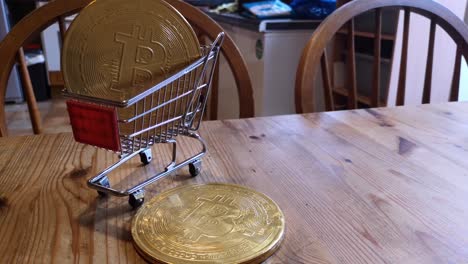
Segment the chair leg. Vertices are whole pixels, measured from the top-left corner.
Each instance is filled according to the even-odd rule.
[[[5,117],[5,113],[4,108],[5,110],[4,104],[3,106],[0,110],[0,137],[6,137],[8,135],[7,132],[6,121],[4,117]]]
[[[42,133],[42,124],[40,114],[37,103],[34,93],[32,84],[29,73],[27,67],[24,54],[22,47],[17,54],[17,59],[20,67],[20,73],[23,85],[23,91],[25,98],[27,102],[29,113],[34,134],[38,134]]]

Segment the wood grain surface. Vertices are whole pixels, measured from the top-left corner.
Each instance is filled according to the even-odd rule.
[[[241,184],[266,194],[278,203],[286,216],[286,236],[279,250],[266,263],[468,263],[468,127],[468,103],[448,103],[437,105],[359,110],[299,115],[293,115],[226,121],[210,121],[203,124],[200,133],[207,141],[208,153],[203,159],[202,174],[191,179],[186,168],[146,188],[146,198],[150,199],[160,191],[184,184],[211,182],[225,182]],[[124,197],[99,198],[96,192],[86,187],[86,180],[117,159],[115,154],[74,142],[71,133],[49,135],[0,138],[0,249],[1,263],[139,263],[144,262],[133,248],[130,230],[131,219],[134,214]],[[145,177],[169,156],[169,149],[161,144],[154,147],[154,166],[140,167],[136,161],[121,168],[118,173],[110,175],[111,183],[132,184],[137,177]],[[189,155],[200,147],[188,139],[180,137],[182,155]]]

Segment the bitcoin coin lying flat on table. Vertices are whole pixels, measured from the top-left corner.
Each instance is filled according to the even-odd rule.
[[[279,207],[267,196],[247,188],[237,185],[212,183],[200,185],[189,185],[169,190],[156,196],[142,207],[133,219],[132,231],[135,247],[144,258],[151,262],[174,263],[259,263],[269,257],[278,247],[283,237],[285,228],[284,217]]]
[[[75,19],[68,30],[64,43],[62,53],[62,67],[66,88],[72,93],[120,102],[127,100],[155,85],[189,64],[201,56],[200,46],[195,33],[191,27],[181,14],[169,4],[161,0],[98,0],[85,7]]]

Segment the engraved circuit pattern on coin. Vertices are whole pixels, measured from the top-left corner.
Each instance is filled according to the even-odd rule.
[[[162,193],[143,206],[134,218],[132,225],[132,235],[137,249],[147,260],[168,263],[186,263],[192,261],[198,263],[244,263],[259,262],[264,260],[278,248],[284,233],[284,217],[279,207],[268,197],[245,187],[237,185],[212,183],[212,184],[182,186]]]
[[[82,10],[73,22],[67,32],[62,53],[62,67],[66,88],[73,93],[117,101],[124,101],[131,98],[163,80],[201,56],[200,46],[195,33],[189,24],[177,10],[162,0],[100,0],[94,2]]]

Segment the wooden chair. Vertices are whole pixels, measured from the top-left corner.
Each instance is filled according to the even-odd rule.
[[[410,14],[417,13],[431,20],[427,65],[423,92],[422,103],[430,103],[432,74],[436,25],[444,29],[457,45],[456,60],[449,101],[456,101],[458,97],[460,78],[460,68],[462,55],[468,62],[468,28],[461,20],[445,7],[433,1],[421,0],[354,0],[338,9],[327,18],[317,29],[303,51],[298,68],[296,76],[295,96],[296,110],[299,113],[314,111],[314,89],[316,73],[321,66],[322,70],[323,87],[325,102],[325,107],[327,111],[335,110],[333,88],[331,82],[327,56],[325,50],[329,42],[344,25],[348,31],[347,40],[346,82],[347,86],[347,109],[354,109],[358,107],[357,98],[355,53],[354,46],[354,17],[369,11],[375,11],[375,23],[374,58],[372,92],[370,97],[371,107],[380,107],[379,101],[380,97],[381,54],[382,26],[382,8],[398,8],[404,10],[404,25],[401,63],[397,90],[396,105],[403,105],[405,99],[409,32]]]
[[[40,114],[38,110],[28,72],[24,62],[24,55],[22,51],[22,46],[49,26],[55,22],[59,22],[62,37],[65,33],[64,18],[79,11],[93,0],[55,0],[33,11],[14,26],[0,44],[0,56],[2,63],[0,70],[0,136],[6,136],[7,132],[4,103],[7,82],[11,71],[15,61],[19,62],[22,79],[25,86],[25,93],[27,101],[34,133],[38,134],[42,132]],[[230,37],[226,35],[222,48],[222,53],[230,66],[236,81],[239,96],[240,114],[240,118],[254,117],[254,109],[253,92],[251,82],[245,62],[240,52]],[[193,27],[210,39],[214,40],[218,33],[224,30],[217,23],[197,8],[178,0],[169,0],[168,2],[181,12]]]

